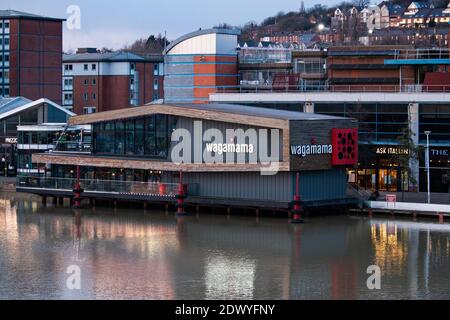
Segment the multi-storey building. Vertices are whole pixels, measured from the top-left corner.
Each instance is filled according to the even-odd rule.
[[[63,74],[62,79],[63,91],[62,95],[63,106],[78,114],[91,113],[141,105],[163,98],[163,80],[164,70],[163,59],[161,55],[143,57],[132,53],[125,52],[100,53],[94,48],[84,48],[78,50],[76,54],[67,54],[63,56],[62,70]]]
[[[406,132],[416,145],[426,146],[427,137],[425,132],[429,131],[431,191],[449,193],[450,189],[450,79],[448,72],[450,65],[450,51],[443,49],[416,49],[405,47],[385,47],[337,48],[328,51],[326,66],[328,70],[327,86],[319,92],[320,86],[301,87],[301,81],[295,86],[290,86],[285,90],[273,85],[266,88],[243,86],[227,92],[210,94],[210,101],[216,103],[233,103],[272,108],[293,110],[356,118],[359,123],[359,161],[357,166],[348,172],[350,180],[364,188],[391,192],[400,191],[427,190],[425,151],[421,151],[419,159],[410,160],[409,170],[398,163],[395,157],[410,152],[401,144]],[[320,63],[311,61],[310,70],[320,70]],[[306,66],[299,69],[305,61],[299,60],[294,70],[309,70]],[[418,183],[412,183],[408,175],[413,176]]]
[[[202,103],[208,102],[209,94],[215,92],[224,88],[236,86],[238,78],[237,69],[237,51],[239,30],[229,29],[208,29],[206,30],[199,30],[185,35],[170,43],[165,52],[165,69],[166,71],[164,88],[165,102]]]
[[[33,100],[45,97],[57,103],[61,103],[61,69],[62,47],[62,19],[46,17],[13,10],[0,10],[0,96],[4,97],[15,96],[22,96]]]

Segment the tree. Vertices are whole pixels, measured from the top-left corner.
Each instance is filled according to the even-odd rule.
[[[158,36],[150,35],[147,39],[143,38],[135,40],[131,45],[122,47],[122,51],[131,52],[139,55],[156,54],[161,54],[164,49],[170,42],[160,34]]]
[[[213,28],[224,29],[232,29],[236,28],[231,25],[225,22],[223,23],[221,23],[213,27]]]
[[[352,0],[352,4],[360,11],[365,8],[369,5],[371,1],[369,0]]]
[[[416,188],[418,182],[415,175],[411,169],[411,162],[418,162],[421,155],[423,151],[423,147],[415,144],[413,138],[416,134],[412,132],[409,126],[405,126],[402,130],[400,135],[397,139],[399,149],[403,150],[407,150],[407,153],[400,152],[400,151],[392,155],[391,159],[391,163],[396,163],[400,167],[401,171],[402,193],[404,191],[403,184],[406,182],[410,184]],[[404,173],[408,174],[407,175],[407,181],[404,180]]]
[[[102,53],[111,53],[115,51],[111,48],[104,47],[100,49],[99,52]]]

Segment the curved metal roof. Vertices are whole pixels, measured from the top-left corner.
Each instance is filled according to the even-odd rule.
[[[211,29],[200,29],[182,36],[175,40],[170,43],[167,47],[163,53],[166,54],[174,47],[180,43],[191,38],[193,38],[201,35],[210,34],[224,34],[235,35],[237,36],[241,34],[241,31],[238,29],[229,29],[213,28]]]

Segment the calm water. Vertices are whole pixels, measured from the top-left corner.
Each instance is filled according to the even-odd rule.
[[[309,218],[306,224],[293,226],[284,219],[244,217],[205,214],[177,219],[170,213],[144,211],[140,209],[117,209],[101,208],[81,210],[81,214],[76,217],[70,208],[41,207],[39,199],[18,194],[0,195],[0,298],[103,299],[350,299],[379,299],[383,298],[424,299],[450,298],[450,224],[434,224],[431,220],[410,221],[391,218],[335,217]],[[374,264],[382,268],[381,290],[367,290],[367,266]],[[66,284],[67,268],[72,265],[80,266],[81,273],[81,290],[68,290]]]

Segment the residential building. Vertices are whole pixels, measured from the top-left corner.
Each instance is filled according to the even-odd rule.
[[[163,98],[164,65],[162,55],[148,56],[144,57],[128,52],[99,53],[95,48],[81,48],[74,54],[67,54],[63,55],[62,74],[62,83],[63,87],[62,98],[64,107],[78,114],[82,114],[98,112],[136,106],[154,101]]]
[[[0,10],[0,97],[8,97],[21,96],[34,100],[45,97],[59,104],[61,100],[62,26],[63,19],[53,18],[12,10]]]

